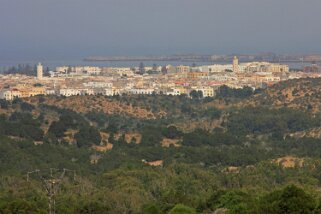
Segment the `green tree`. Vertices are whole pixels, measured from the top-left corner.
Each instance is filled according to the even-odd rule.
[[[169,214],[196,214],[196,213],[195,209],[189,207],[181,204],[178,204],[167,213]]]
[[[0,214],[43,214],[48,213],[44,210],[40,209],[36,206],[36,204],[20,199],[16,199],[16,200],[6,203],[0,206]]]
[[[82,214],[105,214],[109,213],[108,210],[109,209],[100,203],[98,202],[90,202],[86,204],[79,208],[77,213]]]
[[[101,141],[101,137],[99,131],[94,127],[88,126],[90,127],[84,127],[79,130],[79,131],[75,136],[76,142],[77,140],[77,144],[79,147],[86,146],[90,146],[94,144],[99,145]]]
[[[286,187],[282,190],[278,190],[268,194],[260,200],[260,213],[264,214],[268,214],[272,213],[277,214],[287,214],[298,213],[307,214],[312,213],[316,206],[316,203],[313,197],[306,193],[304,190],[293,185],[291,185]]]
[[[203,94],[202,91],[192,90],[190,93],[190,97],[193,99],[199,99],[203,98]]]
[[[142,214],[161,214],[161,210],[160,209],[157,205],[153,204],[149,204],[151,205],[148,205],[144,207],[143,208]]]
[[[167,127],[162,130],[162,134],[166,137],[172,139],[178,138],[182,136],[182,132],[177,129],[176,126],[170,125],[172,126]]]
[[[159,145],[162,139],[162,134],[161,130],[157,127],[151,126],[145,126],[142,132],[142,137],[141,144],[145,146],[154,146]]]

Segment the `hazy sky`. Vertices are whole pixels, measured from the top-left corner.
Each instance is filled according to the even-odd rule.
[[[321,0],[0,0],[0,59],[40,59],[47,58],[58,59],[67,58],[74,59],[92,55],[129,55],[191,53],[259,53],[272,51],[278,53],[321,53]]]

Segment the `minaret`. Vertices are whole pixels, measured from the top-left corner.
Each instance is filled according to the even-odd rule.
[[[37,68],[37,78],[38,80],[42,80],[43,78],[43,67],[41,63],[38,63]]]
[[[238,66],[239,62],[237,56],[234,56],[233,63],[233,72],[238,73],[239,71],[239,64]]]

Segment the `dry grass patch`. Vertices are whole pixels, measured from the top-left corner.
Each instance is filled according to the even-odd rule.
[[[284,168],[289,168],[302,167],[304,163],[304,159],[291,156],[286,156],[284,157],[278,158],[273,160],[273,162],[278,164],[278,165],[283,167]]]
[[[177,147],[181,147],[181,144],[180,146],[179,141],[182,139],[175,139],[163,138],[163,140],[161,142],[162,147],[167,147],[167,148],[171,146]]]

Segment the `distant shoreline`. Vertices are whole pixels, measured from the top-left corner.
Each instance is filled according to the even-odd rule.
[[[216,56],[206,55],[192,55],[185,54],[181,55],[175,55],[153,56],[90,56],[83,59],[83,61],[90,62],[131,62],[135,61],[148,62],[162,62],[166,61],[171,62],[171,61],[184,62],[200,62],[223,63],[230,63],[233,59],[234,55],[220,55]],[[310,55],[288,56],[272,56],[250,55],[239,55],[239,61],[242,62],[264,61],[272,63],[306,63],[321,62],[321,55]]]
[[[118,59],[98,59],[86,58],[82,60],[86,62],[136,62],[140,61],[145,62],[162,62],[166,61],[171,62],[169,61],[184,62],[204,62],[223,63],[229,63],[232,61],[228,60],[216,60],[196,59],[153,59],[155,58],[147,59],[149,58],[143,59],[126,59],[122,58]],[[245,63],[257,61],[263,61],[273,63],[304,63],[321,62],[321,60],[315,61],[317,60],[240,60],[240,62]]]

